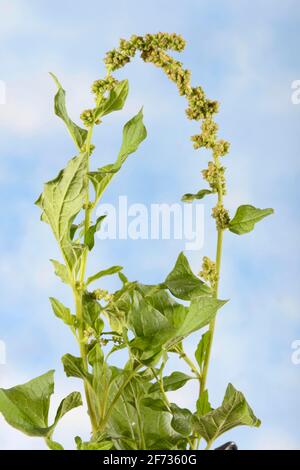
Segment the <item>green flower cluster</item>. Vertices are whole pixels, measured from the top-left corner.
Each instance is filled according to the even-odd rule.
[[[90,127],[94,125],[95,124],[99,124],[100,122],[100,120],[95,118],[94,110],[92,109],[87,109],[81,113],[80,118],[85,126],[88,127]]]
[[[208,168],[202,172],[203,176],[208,182],[213,192],[218,193],[223,196],[226,192],[225,167],[219,164],[219,157],[224,157],[229,151],[230,143],[222,139],[218,139],[218,126],[214,120],[214,115],[219,111],[219,106],[218,102],[207,98],[204,91],[201,86],[191,87],[191,75],[190,70],[184,69],[181,62],[168,55],[166,51],[170,50],[181,52],[185,46],[185,41],[180,35],[164,33],[148,34],[144,36],[139,36],[133,35],[129,40],[121,39],[119,47],[108,52],[104,60],[106,66],[109,71],[114,71],[121,68],[129,62],[139,50],[141,57],[145,62],[149,62],[162,69],[165,74],[176,84],[180,95],[185,96],[188,102],[188,106],[186,110],[187,117],[192,120],[198,121],[202,121],[200,133],[192,136],[191,139],[195,149],[204,148],[212,150],[213,161],[208,163]],[[226,228],[229,222],[229,215],[223,205],[218,204],[213,211],[213,216],[216,220],[218,228]],[[103,81],[99,81],[101,92],[103,89]]]
[[[203,170],[202,173],[203,177],[209,184],[211,188],[214,193],[221,191],[224,196],[226,193],[225,167],[221,166],[213,161],[209,161],[207,169]]]
[[[106,92],[111,91],[118,82],[118,80],[113,77],[109,75],[104,79],[100,79],[93,82],[91,90],[95,94],[96,98],[97,99],[99,95],[104,95]]]
[[[228,210],[222,205],[224,204],[217,204],[212,210],[212,216],[216,221],[216,225],[218,230],[224,230],[228,228],[230,221],[230,216]]]
[[[216,267],[216,263],[209,258],[209,257],[205,256],[204,258],[203,256],[202,271],[198,275],[210,284],[212,288],[216,288],[215,287],[218,281],[218,277]]]
[[[98,300],[105,300],[103,301],[108,302],[112,301],[113,297],[107,290],[101,289],[96,289],[92,294],[95,299]]]

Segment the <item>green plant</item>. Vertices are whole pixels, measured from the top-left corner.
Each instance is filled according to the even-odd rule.
[[[221,160],[229,151],[229,143],[218,138],[214,116],[218,110],[218,102],[207,99],[201,87],[191,87],[190,72],[182,67],[181,63],[168,55],[165,50],[182,51],[185,45],[184,40],[176,34],[159,33],[155,35],[133,36],[128,41],[121,40],[120,47],[109,52],[105,59],[107,74],[104,79],[95,81],[92,87],[96,103],[94,108],[84,111],[81,116],[85,128],[78,127],[68,116],[65,101],[65,92],[56,77],[52,75],[58,89],[55,99],[55,112],[65,123],[79,152],[55,178],[46,183],[37,204],[42,211],[41,219],[50,226],[60,248],[63,263],[51,259],[56,275],[72,290],[74,298],[74,314],[56,298],[50,299],[54,314],[69,327],[79,346],[80,356],[64,355],[62,361],[66,375],[83,380],[86,402],[91,423],[91,439],[86,443],[79,437],[74,438],[78,449],[198,449],[202,438],[208,450],[220,435],[238,425],[260,426],[260,422],[255,416],[242,393],[229,384],[221,405],[214,409],[210,405],[207,387],[207,377],[217,312],[227,302],[218,298],[223,234],[227,230],[240,235],[251,231],[256,223],[274,211],[258,209],[250,205],[240,206],[232,219],[222,202],[226,191],[225,169]],[[216,220],[217,244],[215,261],[204,256],[202,269],[198,276],[193,273],[184,254],[180,254],[173,269],[162,284],[146,285],[129,281],[118,266],[102,269],[90,277],[86,277],[87,256],[93,250],[95,233],[100,229],[104,216],[93,220],[93,212],[115,174],[119,171],[129,155],[136,151],[146,136],[142,110],[124,125],[122,145],[116,161],[95,170],[90,169],[94,148],[92,141],[94,128],[109,114],[123,108],[128,94],[128,81],[118,81],[110,74],[128,63],[139,50],[143,59],[161,68],[177,86],[180,94],[188,100],[187,117],[193,120],[202,121],[200,133],[191,137],[196,149],[203,147],[212,151],[212,159],[202,174],[209,187],[183,196],[183,201],[190,202],[215,194],[218,199],[211,216]],[[6,390],[0,389],[0,410],[7,422],[28,435],[43,437],[50,449],[62,449],[62,445],[52,440],[56,425],[66,412],[82,404],[80,392],[73,392],[62,401],[52,425],[48,423],[50,397],[54,390],[53,371],[49,372],[25,384]],[[183,409],[168,400],[167,392],[177,390],[192,380],[199,384],[198,399],[194,410]],[[183,344],[188,335],[205,328],[195,353],[195,361],[186,355]],[[189,366],[190,375],[177,371],[163,375],[170,354],[175,354]],[[110,294],[97,286],[103,276],[118,274],[122,286],[115,292]],[[126,361],[122,370],[112,365],[113,354],[119,350],[123,351]]]

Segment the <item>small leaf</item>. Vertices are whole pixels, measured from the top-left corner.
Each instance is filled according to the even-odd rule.
[[[75,316],[71,314],[70,309],[64,306],[61,302],[56,299],[50,296],[50,300],[53,311],[56,316],[62,320],[66,324],[70,326],[74,326],[76,320]]]
[[[175,404],[171,404],[171,409],[173,416],[171,423],[172,428],[177,432],[180,434],[184,436],[189,436],[192,430],[192,414],[188,409],[184,409],[180,408]]]
[[[56,426],[60,419],[67,413],[71,410],[83,405],[81,395],[79,392],[71,392],[67,397],[62,400],[59,406],[55,417],[54,424]]]
[[[207,189],[204,189],[199,191],[195,194],[188,193],[182,196],[182,202],[186,202],[189,203],[194,201],[195,200],[199,200],[203,199],[206,195],[212,194],[212,191]]]
[[[209,402],[208,391],[209,390],[205,390],[205,391],[201,393],[199,398],[198,399],[196,404],[197,414],[198,417],[205,415],[211,411],[212,411],[212,408]]]
[[[69,274],[66,266],[63,264],[53,259],[50,259],[50,260],[53,265],[55,270],[55,274],[61,279],[61,281],[67,284],[70,284],[71,281],[70,280]]]
[[[86,285],[88,285],[96,280],[97,280],[105,276],[112,275],[116,273],[118,273],[124,268],[120,266],[114,266],[105,270],[102,270],[95,274],[96,275],[90,276],[87,280]]]
[[[123,139],[120,151],[117,160],[112,164],[105,165],[104,167],[100,168],[95,172],[90,172],[88,176],[94,187],[96,197],[95,198],[96,203],[100,198],[113,177],[121,168],[130,154],[137,150],[141,142],[145,139],[147,134],[146,129],[143,123],[142,109],[139,113],[126,123],[123,129]]]
[[[55,82],[58,88],[58,92],[55,96],[55,114],[59,117],[64,121],[71,136],[73,140],[79,149],[81,149],[85,142],[87,135],[87,131],[81,128],[72,121],[68,115],[66,107],[65,92],[57,78],[53,73],[49,73]]]
[[[95,323],[98,318],[99,318],[101,311],[101,307],[97,300],[93,299],[89,293],[85,292],[83,295],[82,300],[83,311],[82,311],[84,323],[85,321],[90,327],[94,328]]]
[[[195,297],[204,295],[208,295],[211,293],[211,289],[193,273],[190,267],[187,259],[183,253],[180,253],[176,262],[175,266],[171,272],[167,277],[164,283],[173,295],[178,298],[184,300],[191,300]]]
[[[202,371],[203,367],[203,363],[204,363],[207,351],[207,348],[209,344],[211,336],[211,332],[208,330],[207,332],[203,334],[201,339],[198,345],[195,353],[195,357],[199,366],[201,371]]]
[[[121,161],[129,155],[135,152],[138,148],[141,143],[147,136],[147,132],[145,127],[143,123],[143,110],[141,109],[136,116],[135,116],[130,120],[126,123],[123,129],[123,138],[122,145],[120,150],[118,159]]]
[[[264,209],[258,209],[251,205],[243,205],[238,208],[234,217],[229,224],[229,230],[234,233],[240,235],[247,233],[253,230],[255,224],[267,216],[273,214],[274,210],[270,208]]]
[[[77,357],[73,356],[70,354],[66,354],[62,357],[62,361],[65,373],[66,373],[67,377],[74,377],[84,379],[89,379],[89,376],[84,367],[83,361],[82,358]]]
[[[167,376],[163,378],[163,386],[165,391],[174,391],[180,389],[190,380],[194,378],[181,372],[174,372],[169,376]],[[154,383],[151,387],[150,386],[149,393],[153,393],[159,391],[160,388],[158,383]]]
[[[47,445],[50,450],[64,450],[64,447],[59,443],[49,438],[46,438],[45,441]]]
[[[101,103],[99,107],[95,111],[95,117],[100,118],[112,112],[117,111],[122,109],[124,105],[127,98],[129,89],[128,80],[124,80],[118,83],[117,83],[115,87],[110,91],[108,98],[104,98]]]
[[[153,410],[158,411],[169,412],[169,410],[168,408],[162,399],[156,398],[158,399],[154,399],[150,397],[147,397],[142,399],[141,404],[146,407],[150,408]]]
[[[222,434],[235,427],[243,425],[259,427],[261,423],[259,419],[254,415],[253,411],[248,404],[243,394],[235,389],[232,384],[229,384],[227,388],[223,402],[221,406],[198,418],[197,424],[195,424],[197,432],[206,440],[206,442],[210,445]]]
[[[85,235],[84,241],[85,245],[87,245],[90,251],[91,250],[92,250],[94,246],[95,240],[94,241],[96,232],[100,229],[102,222],[106,217],[106,215],[105,215],[98,217],[95,224],[90,226],[88,230]]]

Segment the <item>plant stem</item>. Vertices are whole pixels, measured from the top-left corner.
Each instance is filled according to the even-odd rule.
[[[210,360],[215,329],[216,321],[215,317],[210,323],[209,327],[210,335],[209,343],[208,344],[205,358],[204,363],[202,377],[200,383],[200,396],[206,389],[206,384],[208,371]],[[216,264],[216,273],[217,277],[216,282],[214,288],[214,295],[217,299],[218,295],[219,283],[221,266],[222,250],[223,241],[223,237],[224,229],[218,229],[217,234]],[[218,191],[218,204],[222,204],[223,200],[223,192],[221,186]]]
[[[78,330],[80,353],[83,363],[84,370],[88,373],[88,363],[86,346],[84,342],[84,325],[82,311],[82,291],[85,278],[88,250],[87,247],[82,256],[79,280],[79,286],[74,288],[74,293],[76,308],[76,316],[79,321],[79,326]],[[93,402],[92,391],[90,385],[87,381],[84,381],[84,387],[88,411],[90,417],[93,435],[97,432],[98,424],[97,414],[94,408]],[[91,217],[91,211],[89,191],[89,182],[88,178],[89,168],[89,156],[88,158],[87,166],[86,183],[85,208],[84,231],[85,235],[90,227]],[[94,124],[89,128],[85,144],[85,151],[90,155],[92,137],[93,135]],[[101,94],[97,100],[96,107],[99,106],[102,99]]]

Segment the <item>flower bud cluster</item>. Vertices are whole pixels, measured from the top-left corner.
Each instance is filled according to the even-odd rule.
[[[228,210],[222,205],[224,204],[217,204],[212,210],[212,216],[216,221],[216,225],[218,230],[224,230],[228,228],[230,222],[230,218]]]
[[[203,256],[202,270],[199,274],[199,276],[209,283],[213,289],[215,287],[218,281],[218,276],[216,268],[216,263],[209,258],[209,257],[205,256],[204,258]]]
[[[100,120],[95,118],[94,110],[92,109],[87,109],[81,113],[80,117],[83,123],[86,127],[90,127],[94,125],[95,124],[99,124],[100,122]]]

